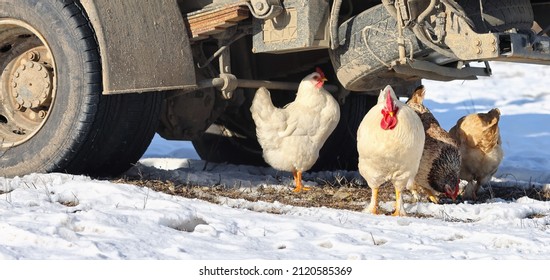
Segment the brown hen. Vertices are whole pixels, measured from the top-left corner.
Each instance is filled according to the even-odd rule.
[[[461,155],[457,144],[453,138],[440,125],[428,108],[423,105],[425,90],[424,86],[419,86],[406,103],[417,113],[421,120],[426,135],[424,148],[418,172],[415,178],[415,182],[411,190],[417,199],[419,190],[427,193],[430,200],[435,203],[439,203],[438,195],[442,193],[455,200],[459,191],[459,174],[461,166]]]
[[[478,191],[481,185],[486,184],[496,172],[503,158],[503,151],[501,145],[501,139],[498,125],[500,117],[500,112],[498,108],[494,108],[487,113],[476,113],[465,116],[458,120],[456,125],[450,129],[450,133],[459,145],[462,157],[462,164],[460,174],[460,178],[469,182],[464,189],[463,198],[471,200],[476,200]]]

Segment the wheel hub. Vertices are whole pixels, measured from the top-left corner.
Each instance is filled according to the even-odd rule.
[[[51,51],[42,35],[34,28],[21,20],[6,18],[0,18],[0,124],[0,149],[18,146],[33,138],[43,127],[48,119],[56,98],[56,73],[55,62]]]
[[[42,63],[26,60],[22,60],[19,66],[13,75],[12,89],[13,88],[12,94],[15,100],[19,105],[25,108],[37,108],[48,104],[48,102],[51,98],[52,86],[52,76],[49,70]]]

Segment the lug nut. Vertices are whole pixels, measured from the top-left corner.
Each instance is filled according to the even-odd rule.
[[[39,112],[39,116],[42,120],[43,119],[45,118],[47,113],[45,112],[47,111],[41,110]]]
[[[28,57],[29,60],[34,61],[38,61],[40,56],[39,55],[37,52],[31,51],[33,52],[29,52],[27,57]]]

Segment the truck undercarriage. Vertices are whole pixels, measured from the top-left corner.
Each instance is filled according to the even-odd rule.
[[[504,61],[520,63],[550,64],[550,1],[506,0],[384,0],[380,1],[330,0],[204,0],[196,1],[174,0],[124,2],[104,0],[24,0],[15,2],[0,0],[0,63],[4,72],[0,77],[0,176],[16,176],[36,172],[67,172],[100,176],[119,174],[140,158],[155,132],[168,140],[191,140],[202,159],[213,161],[264,165],[249,108],[255,90],[262,85],[272,90],[274,104],[281,107],[292,101],[299,81],[317,66],[323,68],[329,80],[327,88],[340,102],[342,115],[340,123],[323,148],[315,169],[357,169],[356,130],[363,116],[375,103],[374,95],[387,84],[394,86],[399,95],[406,96],[424,79],[442,80],[471,79],[491,75],[490,61]]]

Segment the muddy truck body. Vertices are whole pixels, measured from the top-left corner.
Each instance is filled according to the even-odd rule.
[[[550,1],[506,0],[388,0],[376,1],[354,0],[197,0],[0,0],[0,176],[11,177],[37,172],[63,172],[96,176],[112,176],[124,172],[141,157],[156,133],[166,139],[191,141],[201,158],[209,161],[264,165],[249,108],[256,89],[263,86],[272,91],[274,105],[282,106],[293,100],[299,80],[320,66],[329,79],[326,87],[341,103],[341,120],[322,150],[314,169],[357,169],[356,130],[362,118],[375,102],[374,94],[389,83],[404,97],[425,79],[446,81],[490,76],[490,61],[505,61],[519,63],[550,64]]]

